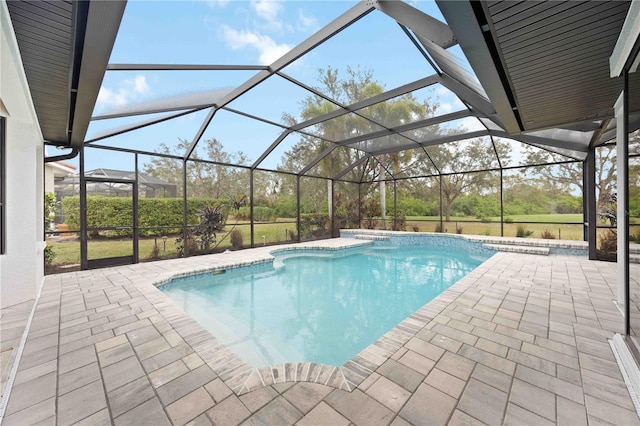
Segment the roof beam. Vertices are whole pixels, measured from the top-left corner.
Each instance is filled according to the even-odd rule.
[[[326,157],[337,148],[337,145],[333,144],[332,144],[328,147],[321,153],[317,156],[303,168],[303,169],[299,171],[298,175],[300,176],[304,175],[316,165]]]
[[[338,180],[340,179],[349,172],[364,162],[370,159],[371,155],[370,154],[366,154],[338,173],[338,174],[334,175],[333,180]]]
[[[196,148],[197,144],[206,130],[211,121],[214,117],[218,109],[214,107],[212,107],[200,127],[187,149],[183,158],[183,162],[189,160]]]
[[[204,64],[108,64],[106,70],[109,71],[196,71],[200,70],[213,71],[234,71],[253,70],[260,71],[269,69],[269,67],[265,65],[224,65],[214,64],[210,65]]]
[[[143,128],[148,126],[166,121],[196,112],[205,108],[199,108],[172,114],[168,114],[161,117],[157,117],[150,120],[146,120],[122,127],[114,129],[98,135],[90,139],[85,141],[85,145],[91,143],[104,139],[125,133]]]
[[[342,140],[342,141],[335,142],[339,145],[348,145],[359,142],[386,136],[416,129],[446,122],[471,116],[476,116],[470,111],[466,109],[460,111],[440,116],[425,119],[392,128],[369,133]],[[410,140],[412,138],[406,138]]]
[[[377,9],[396,20],[400,24],[425,37],[442,47],[446,49],[457,44],[456,38],[448,25],[411,6],[405,2],[390,0],[379,0],[373,4]]]
[[[574,141],[558,140],[523,134],[515,135],[516,136],[511,135],[506,132],[490,130],[490,134],[493,136],[509,138],[533,145],[541,145],[571,150],[579,152],[586,153],[588,146],[582,143]]]
[[[437,75],[433,75],[396,88],[356,103],[335,110],[328,113],[305,121],[297,124],[291,127],[292,130],[299,130],[331,119],[350,112],[358,110],[395,97],[399,96],[430,86],[439,82],[441,78]],[[281,73],[279,75],[295,83],[291,78]]]
[[[465,85],[444,73],[441,77],[440,83],[465,102],[482,113],[489,119],[496,114],[496,110],[489,100],[487,100]]]
[[[260,72],[233,90],[219,102],[219,106],[223,107],[257,85],[310,51],[363,17],[367,14],[371,12],[374,8],[365,2],[360,2],[347,11],[288,52],[271,64],[267,69]]]
[[[223,97],[217,105],[218,108],[222,108],[282,69],[352,24],[371,12],[375,8],[364,2],[360,2],[308,38],[278,59],[269,66],[267,70],[262,70]],[[185,159],[188,159],[191,153],[199,141],[204,131],[211,121],[215,113],[216,107],[212,109],[205,119],[201,128],[195,136],[189,151],[185,155]]]
[[[125,105],[112,110],[108,113],[91,117],[91,120],[98,120],[127,117],[139,115],[143,115],[185,110],[190,109],[202,109],[216,106],[217,102],[224,96],[230,92],[230,89],[218,89],[206,91],[193,92],[129,105]]]
[[[435,0],[445,19],[456,36],[459,44],[497,112],[507,132],[514,134],[522,131],[518,119],[519,115],[514,111],[513,99],[509,85],[502,82],[506,77],[499,57],[495,49],[489,26],[486,22],[479,23],[473,6],[482,8],[481,2]],[[486,20],[483,13],[482,18]]]
[[[257,168],[264,160],[268,156],[269,156],[274,149],[279,145],[281,141],[285,139],[291,132],[290,130],[285,130],[261,155],[253,164],[251,167],[253,169]]]

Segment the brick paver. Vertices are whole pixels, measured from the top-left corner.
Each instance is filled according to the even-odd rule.
[[[252,369],[179,309],[153,285],[178,275],[241,263],[269,261],[269,247],[245,251],[57,275],[46,277],[4,418],[4,424],[103,424],[129,425],[196,424],[354,424],[358,425],[457,424],[640,424],[607,340],[622,329],[622,317],[614,302],[616,265],[573,257],[498,253],[342,367],[295,363]],[[2,341],[4,346],[17,342],[30,307],[23,305],[2,315]],[[335,248],[364,242],[344,238],[317,242],[308,245]],[[640,267],[632,265],[632,277],[637,277]],[[3,371],[7,371],[7,358],[3,352]]]

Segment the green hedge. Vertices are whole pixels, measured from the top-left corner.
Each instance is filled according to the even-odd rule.
[[[170,233],[176,233],[180,231],[183,223],[183,198],[140,198],[138,202],[139,224],[140,228],[170,226],[175,226],[175,229],[145,230],[140,230],[140,236],[164,235]],[[132,202],[130,198],[95,196],[87,196],[87,219],[89,227],[109,227],[132,226]],[[70,230],[80,230],[79,205],[79,196],[64,197],[62,204],[65,220]],[[228,202],[224,200],[202,198],[189,198],[187,202],[188,224],[198,224],[196,212],[206,206]],[[99,231],[100,236],[131,236],[131,230],[115,230],[111,231]],[[92,236],[97,236],[95,232]]]
[[[254,221],[259,222],[270,222],[276,220],[276,213],[274,209],[269,207],[263,206],[254,206],[253,212],[254,216]],[[237,218],[241,220],[250,220],[251,216],[250,207],[248,206],[241,207],[236,215]]]

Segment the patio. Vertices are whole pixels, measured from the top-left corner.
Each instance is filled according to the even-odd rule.
[[[35,311],[3,421],[4,425],[25,424],[321,424],[572,424],[640,424],[632,402],[607,339],[623,331],[622,315],[615,304],[616,264],[588,260],[582,257],[498,253],[341,368],[303,364],[289,364],[247,372],[234,356],[151,284],[188,272],[266,260],[273,246],[228,253],[47,276]],[[355,239],[341,238],[307,243],[301,246],[338,248],[364,242]],[[631,265],[632,282],[638,277],[639,265]],[[2,334],[18,320],[7,322],[3,316]]]

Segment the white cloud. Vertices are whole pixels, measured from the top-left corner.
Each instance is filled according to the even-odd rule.
[[[251,8],[256,12],[258,16],[268,21],[273,21],[277,19],[279,14],[283,11],[283,6],[279,1],[273,0],[251,0]]]
[[[146,81],[146,77],[142,75],[137,75],[133,81],[134,89],[136,93],[143,94],[147,93],[150,89],[149,86]]]
[[[108,88],[104,86],[100,88],[96,104],[96,109],[98,110],[111,107],[111,108],[125,105],[138,98],[150,92],[150,87],[146,80],[146,76],[142,75],[138,75],[131,79],[126,79],[120,82],[117,89]]]
[[[96,104],[97,108],[108,107],[113,107],[125,105],[127,102],[126,90],[122,89],[118,90],[117,92],[105,87],[101,87],[98,96]]]
[[[252,47],[258,51],[259,55],[259,62],[266,65],[270,64],[282,56],[290,50],[291,46],[284,44],[278,44],[269,36],[249,31],[239,31],[222,24],[222,36],[232,50],[236,50],[247,47]]]
[[[298,30],[304,32],[312,32],[318,29],[318,20],[314,17],[305,15],[303,10],[299,8],[298,13],[298,20],[296,25]]]
[[[266,31],[280,33],[284,30],[291,31],[293,30],[291,26],[285,23],[281,17],[284,12],[284,8],[282,2],[279,0],[251,0],[250,6],[256,18],[253,23],[254,27],[262,29]]]
[[[453,107],[450,103],[446,102],[441,102],[438,107],[438,111],[441,113],[445,114],[453,111]]]

